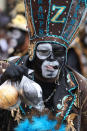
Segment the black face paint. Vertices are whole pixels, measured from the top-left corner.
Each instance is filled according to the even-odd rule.
[[[66,49],[62,46],[55,44],[52,46],[53,50],[54,58],[58,59],[59,57],[63,58],[64,57],[66,53]]]
[[[65,47],[62,46],[57,44],[51,43],[40,43],[42,44],[38,44],[36,48],[35,63],[35,69],[36,75],[37,73],[40,77],[48,79],[55,79],[57,76],[59,72],[59,69],[60,71],[62,65],[64,65],[66,56],[66,51]]]

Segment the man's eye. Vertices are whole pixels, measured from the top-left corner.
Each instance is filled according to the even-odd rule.
[[[56,57],[60,57],[64,56],[65,52],[61,51],[54,51],[54,56]]]
[[[48,50],[37,50],[40,52],[44,53],[48,52]]]
[[[48,56],[49,55],[49,51],[47,50],[40,50],[38,51],[40,56]]]

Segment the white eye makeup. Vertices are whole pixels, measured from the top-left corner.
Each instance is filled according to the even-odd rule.
[[[49,57],[51,52],[52,52],[52,46],[48,43],[43,43],[42,45],[42,43],[37,46],[36,54],[38,58],[43,60],[44,59],[48,58]]]

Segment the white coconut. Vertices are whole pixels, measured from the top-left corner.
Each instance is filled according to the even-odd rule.
[[[8,108],[13,106],[17,104],[15,103],[17,103],[19,99],[18,94],[18,92],[15,87],[9,84],[4,83],[4,85],[3,83],[0,87],[0,108],[4,109],[8,109]]]

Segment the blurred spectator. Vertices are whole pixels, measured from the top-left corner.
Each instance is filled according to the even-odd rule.
[[[26,26],[27,24],[25,16],[24,4],[23,0],[19,0],[21,1],[13,1],[13,3],[16,2],[15,4],[18,4],[15,6],[14,7],[10,13],[10,17],[9,15],[2,12],[1,14],[0,12],[0,59],[5,59],[11,56],[18,55],[23,56],[21,55],[25,55],[28,51],[28,44],[29,40],[28,33]]]
[[[8,54],[8,44],[6,36],[7,28],[7,24],[10,22],[11,18],[12,17],[8,16],[9,15],[3,12],[0,12],[0,59],[3,59],[7,58]]]
[[[8,30],[7,34],[8,42],[10,46],[10,49],[9,47],[8,52],[9,56],[16,55],[21,55],[19,56],[25,55],[26,52],[27,54],[28,49],[29,39],[28,35],[28,31],[26,27],[27,26],[27,22],[25,16],[24,4],[23,0],[21,2],[19,1],[15,7],[10,13],[11,16],[13,17],[8,25]]]

